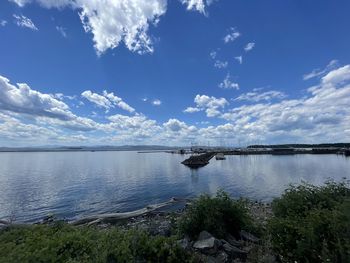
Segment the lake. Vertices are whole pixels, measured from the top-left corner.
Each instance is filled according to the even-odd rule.
[[[213,158],[208,165],[197,170],[192,170],[179,163],[189,156],[166,153],[139,153],[131,151],[121,152],[30,152],[0,153],[0,219],[12,218],[20,222],[36,222],[51,213],[60,218],[72,219],[90,214],[134,210],[150,204],[168,200],[172,197],[192,197],[204,192],[212,194],[221,188],[227,191],[234,197],[246,197],[256,200],[269,201],[273,198],[279,196],[290,183],[299,183],[303,181],[318,185],[330,178],[338,181],[344,178],[350,179],[350,158],[338,155],[304,155],[274,156],[270,155],[228,156],[226,160],[218,161]]]

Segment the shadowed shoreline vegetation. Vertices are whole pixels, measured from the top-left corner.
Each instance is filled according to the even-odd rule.
[[[349,183],[344,181],[339,183],[330,181],[321,186],[315,186],[304,184],[289,187],[281,196],[272,202],[272,215],[267,221],[267,225],[263,226],[250,212],[248,208],[248,201],[231,199],[227,193],[220,191],[213,197],[202,195],[193,201],[172,225],[172,230],[169,236],[152,235],[146,231],[138,228],[132,229],[124,229],[117,226],[111,226],[107,228],[100,228],[96,226],[75,226],[62,222],[55,222],[48,225],[11,225],[0,230],[0,262],[206,262],[192,246],[187,247],[181,246],[179,241],[188,238],[193,244],[204,230],[221,240],[232,237],[238,240],[243,230],[258,236],[260,241],[255,244],[247,243],[254,248],[245,253],[249,256],[242,261],[254,262],[350,262],[350,194]],[[264,261],[266,251],[273,254],[273,261]]]

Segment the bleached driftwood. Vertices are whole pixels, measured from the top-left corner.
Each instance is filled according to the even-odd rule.
[[[154,211],[158,209],[175,203],[184,201],[186,199],[177,199],[173,198],[169,200],[169,201],[161,203],[150,205],[144,208],[130,212],[118,213],[102,214],[90,216],[70,222],[73,225],[93,225],[99,223],[115,223],[119,221],[147,214]]]

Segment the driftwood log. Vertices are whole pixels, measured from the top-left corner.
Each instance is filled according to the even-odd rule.
[[[102,214],[89,216],[70,222],[70,224],[75,225],[92,225],[100,223],[115,223],[119,221],[147,214],[152,212],[160,208],[165,207],[169,205],[181,202],[186,201],[186,199],[181,199],[173,198],[169,200],[169,201],[161,203],[150,205],[144,208],[137,210],[131,212],[117,213]]]

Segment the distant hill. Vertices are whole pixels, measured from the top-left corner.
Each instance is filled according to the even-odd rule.
[[[182,148],[182,147],[161,146],[159,145],[124,145],[122,146],[54,146],[32,147],[0,147],[0,152],[55,152],[76,151],[139,151],[174,150]]]
[[[251,145],[246,148],[327,148],[331,147],[342,148],[350,148],[350,143],[324,143],[322,144],[286,144],[268,145]]]

